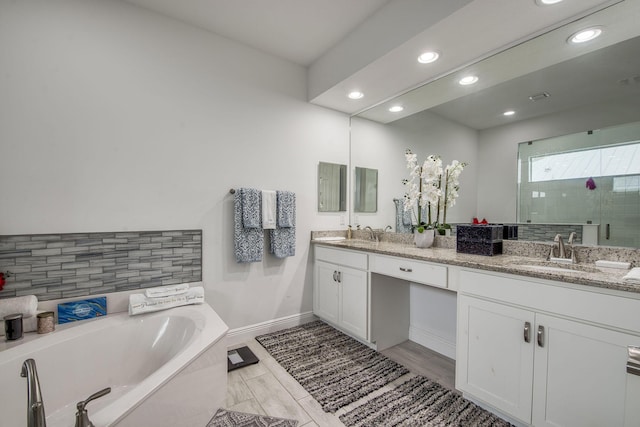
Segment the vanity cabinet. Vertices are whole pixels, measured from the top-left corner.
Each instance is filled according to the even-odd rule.
[[[640,345],[640,300],[636,299],[530,281],[511,276],[463,270],[459,276],[456,387],[470,397],[486,404],[519,421],[536,426],[621,426],[640,425],[640,421],[627,415],[637,404],[627,405],[629,394],[637,396],[639,384],[626,370],[628,347]]]
[[[343,330],[365,341],[369,341],[369,284],[367,268],[368,259],[366,254],[356,252],[316,246],[315,251],[313,299],[313,310],[315,315]]]

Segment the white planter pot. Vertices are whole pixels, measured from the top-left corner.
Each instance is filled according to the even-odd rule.
[[[434,242],[435,236],[435,229],[426,229],[421,233],[416,230],[414,232],[414,239],[415,243],[418,248],[428,248],[432,246]]]

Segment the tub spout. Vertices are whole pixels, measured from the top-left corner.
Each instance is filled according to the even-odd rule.
[[[111,392],[111,388],[108,387],[95,393],[90,396],[85,400],[78,403],[77,406],[76,420],[75,427],[94,427],[94,425],[89,419],[87,409],[86,411],[85,406],[91,401],[101,397]]]
[[[44,405],[36,367],[35,359],[28,359],[23,362],[21,373],[21,377],[26,377],[28,382],[27,391],[27,427],[46,427],[46,423]]]

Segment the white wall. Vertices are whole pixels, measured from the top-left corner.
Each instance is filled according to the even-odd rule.
[[[203,228],[203,275],[207,300],[232,328],[312,310],[312,277],[309,261],[309,232],[313,229],[337,229],[339,216],[316,214],[316,178],[318,161],[348,163],[348,117],[306,103],[305,69],[195,28],[115,0],[44,0],[40,1],[3,1],[0,5],[0,186],[0,234],[46,233]],[[232,201],[229,188],[246,187],[293,190],[297,195],[297,256],[280,261],[266,254],[263,263],[237,264],[233,256]]]
[[[478,217],[485,217],[492,222],[516,222],[517,186],[517,161],[518,143],[557,136],[638,121],[638,108],[637,101],[624,102],[614,104],[600,103],[571,111],[522,121],[509,125],[491,128],[479,132],[478,147]]]
[[[378,181],[379,185],[378,210],[377,214],[358,214],[359,222],[364,225],[370,225],[375,228],[383,228],[387,225],[395,226],[395,206],[392,201],[395,198],[402,198],[406,190],[401,180],[409,177],[404,154],[407,147],[417,154],[420,163],[430,154],[440,155],[445,166],[455,159],[469,164],[464,170],[460,178],[460,195],[454,207],[447,209],[447,223],[468,222],[476,215],[476,175],[478,170],[477,161],[477,131],[450,121],[428,111],[424,111],[393,123],[385,125],[364,119],[353,118],[351,124],[352,166],[379,169]]]

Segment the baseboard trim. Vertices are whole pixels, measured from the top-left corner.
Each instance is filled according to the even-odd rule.
[[[227,345],[230,347],[249,341],[260,335],[273,332],[284,329],[301,325],[319,319],[310,311],[289,316],[287,316],[247,326],[230,330],[227,334]]]
[[[451,342],[427,330],[411,326],[409,327],[409,338],[410,340],[450,358],[455,360],[456,356],[456,351],[455,342]]]

